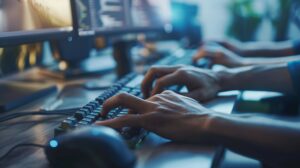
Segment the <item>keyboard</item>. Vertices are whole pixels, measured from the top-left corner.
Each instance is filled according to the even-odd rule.
[[[128,110],[121,107],[111,110],[104,119],[100,114],[102,110],[102,105],[105,101],[111,97],[120,93],[124,93],[125,92],[134,95],[138,97],[143,98],[140,87],[140,84],[143,79],[143,75],[138,75],[134,73],[131,73],[121,79],[94,100],[90,102],[74,113],[74,115],[67,118],[61,122],[59,126],[55,130],[55,136],[63,134],[78,128],[86,126],[91,125],[96,122],[123,116],[128,114]],[[143,129],[124,128],[119,132],[126,141],[129,147],[136,148],[140,144],[147,134],[147,132]]]
[[[94,100],[90,102],[74,113],[74,115],[67,118],[61,122],[59,126],[55,130],[55,136],[71,131],[78,128],[86,126],[91,125],[96,122],[126,115],[128,113],[128,109],[125,109],[121,107],[111,110],[108,114],[106,118],[101,117],[102,105],[105,101],[111,97],[120,93],[125,92],[134,95],[138,97],[143,98],[140,87],[141,83],[144,77],[135,73],[131,73],[121,79]],[[121,136],[125,139],[129,147],[134,148],[138,147],[139,145],[147,135],[147,131],[143,129],[125,128],[119,132]],[[178,51],[178,52],[163,59],[156,63],[156,65],[168,65],[185,64],[189,64],[192,62],[191,59],[196,50],[190,50],[185,52]],[[171,87],[168,89],[175,91],[179,90],[181,87]]]
[[[154,64],[159,66],[162,65],[192,65],[201,68],[208,68],[210,67],[210,63],[209,60],[205,59],[202,59],[195,63],[192,61],[192,57],[196,54],[198,50],[196,49],[178,49],[173,53],[157,61],[157,62]]]

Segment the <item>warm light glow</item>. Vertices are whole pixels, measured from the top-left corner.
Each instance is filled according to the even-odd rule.
[[[36,64],[37,56],[37,50],[36,52],[35,48],[31,48],[29,52],[29,62],[31,66],[35,65]]]
[[[20,48],[20,52],[17,60],[18,68],[18,69],[22,71],[23,70],[25,69],[25,60],[28,48],[26,45],[22,45]]]
[[[59,64],[59,69],[62,70],[66,70],[68,68],[68,64],[64,61],[61,61]]]

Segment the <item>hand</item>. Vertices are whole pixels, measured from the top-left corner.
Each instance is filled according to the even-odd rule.
[[[209,40],[204,42],[203,45],[212,45],[216,46],[217,45],[221,46],[235,53],[239,53],[243,50],[243,46],[244,44],[239,41],[232,39],[219,39],[217,40]]]
[[[125,127],[142,127],[149,131],[156,133],[161,136],[176,141],[191,143],[196,143],[203,142],[206,138],[207,135],[205,130],[210,122],[210,117],[214,112],[201,106],[198,102],[190,98],[182,96],[171,91],[166,91],[161,94],[156,95],[146,100],[141,99],[125,93],[111,98],[104,103],[103,108],[102,115],[106,116],[108,112],[113,109],[120,106],[131,109],[128,115],[121,117],[95,123],[98,125],[107,126],[117,129]]]
[[[211,71],[188,66],[174,66],[170,67],[166,66],[164,67],[154,67],[149,70],[146,75],[142,83],[142,91],[145,98],[158,94],[165,90],[168,87],[174,85],[183,85],[187,87],[188,93],[182,95],[195,99],[199,101],[206,101],[211,99],[215,97],[220,90],[220,84],[219,86],[220,81],[219,77],[216,72]],[[155,83],[153,88],[153,83]]]
[[[227,67],[237,67],[244,66],[244,58],[227,49],[220,46],[212,46],[204,45],[206,46],[202,46],[197,53],[193,58],[193,62],[195,62],[199,60],[200,59],[206,58],[210,60],[212,65],[217,64],[223,65]]]

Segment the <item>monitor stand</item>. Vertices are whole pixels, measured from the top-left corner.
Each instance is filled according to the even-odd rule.
[[[121,78],[127,74],[133,72],[133,68],[134,66],[133,64],[131,50],[134,45],[137,42],[133,41],[118,41],[113,43],[113,56],[115,60],[117,65],[116,72],[118,76],[118,78]]]
[[[71,79],[90,76],[101,75],[106,74],[113,71],[115,68],[115,63],[111,57],[111,56],[100,56],[98,57],[90,58],[82,61],[77,64],[75,63],[69,63],[64,61],[60,61],[60,62],[51,66],[43,67],[41,67],[40,71],[41,73],[55,78],[64,79],[66,80]]]
[[[112,46],[113,52],[113,57],[110,55],[101,55],[103,56],[89,58],[90,52],[92,46],[91,39],[79,38],[81,39],[72,39],[72,41],[60,41],[52,44],[52,48],[54,57],[63,60],[53,66],[41,68],[41,72],[46,75],[62,79],[69,79],[92,75],[101,75],[106,74],[115,70],[119,79],[120,78],[133,71],[133,64],[131,52],[132,48],[136,42],[135,40],[118,40],[114,42]]]
[[[51,44],[51,48],[53,57],[59,61],[52,66],[42,67],[41,72],[46,75],[57,78],[64,79],[69,79],[82,77],[94,75],[102,75],[112,71],[115,69],[115,64],[113,60],[110,56],[101,55],[101,56],[90,57],[90,53],[93,46],[93,38],[87,37],[75,37],[67,40],[53,41]]]

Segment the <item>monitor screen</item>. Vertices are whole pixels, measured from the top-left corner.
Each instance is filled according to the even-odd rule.
[[[163,29],[166,25],[170,25],[171,21],[171,7],[170,0],[76,0],[76,4],[79,36],[89,35],[93,35],[97,33],[103,34],[111,32],[119,32],[142,31],[156,29]]]
[[[24,36],[32,37],[32,35],[47,35],[50,37],[51,34],[66,32],[71,32],[73,28],[71,4],[70,0],[0,0],[0,41],[3,38],[15,37],[15,40]]]
[[[133,27],[143,27],[147,28],[154,27],[160,28],[166,26],[166,25],[171,23],[171,12],[170,1],[166,0],[132,0],[131,9],[130,8],[131,13],[132,23]]]

